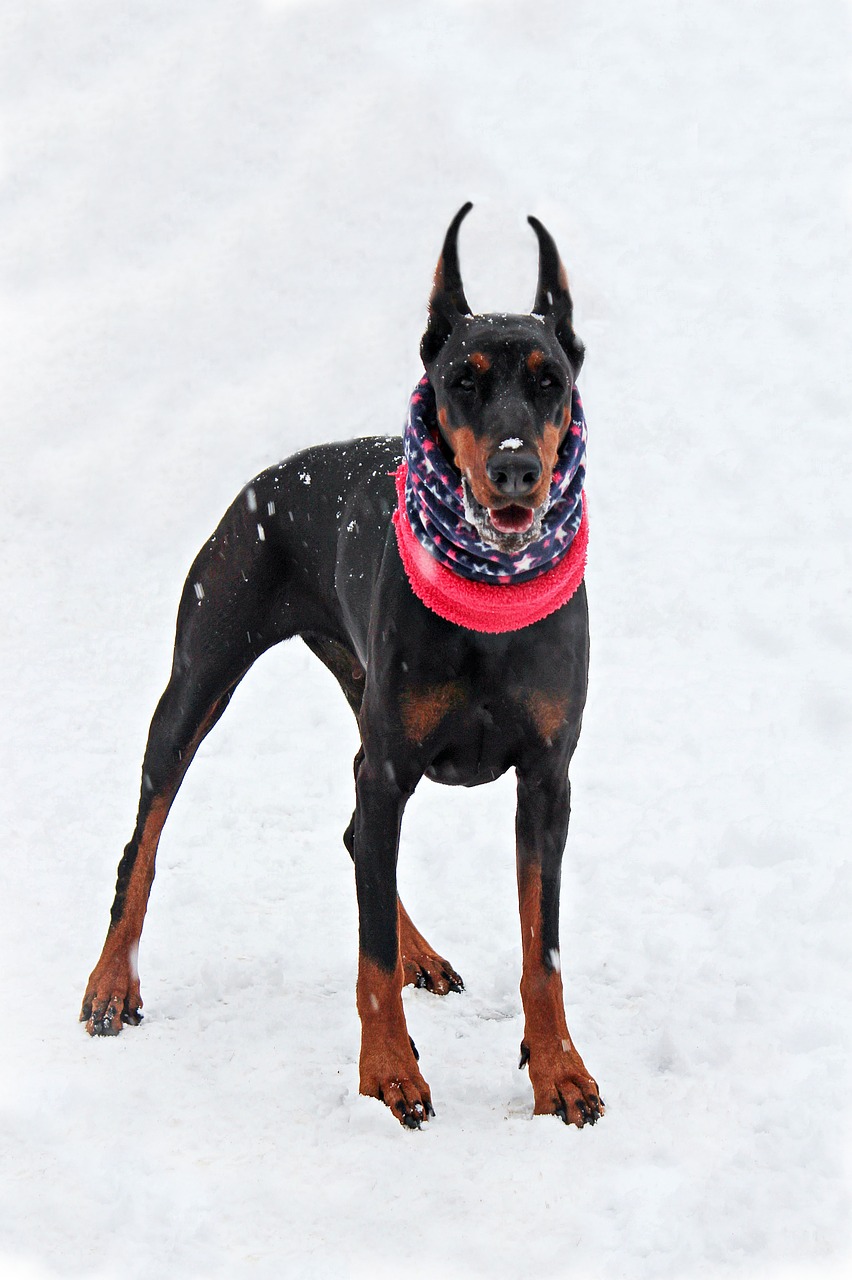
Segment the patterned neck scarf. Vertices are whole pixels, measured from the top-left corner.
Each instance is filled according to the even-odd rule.
[[[583,517],[583,487],[585,475],[586,426],[579,392],[573,387],[570,428],[557,457],[539,537],[524,550],[514,553],[503,552],[482,541],[473,525],[466,518],[464,494],[459,474],[446,459],[439,442],[434,390],[425,376],[412,393],[404,436],[404,506],[410,528],[422,547],[439,563],[456,575],[474,582],[499,586],[527,583],[555,568],[569,552]]]

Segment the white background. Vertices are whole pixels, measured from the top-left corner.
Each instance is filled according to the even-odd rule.
[[[714,1278],[843,1275],[849,1255],[850,685],[849,107],[846,8],[829,0],[519,3],[498,0],[82,3],[11,0],[0,19],[2,115],[2,855],[0,859],[0,1276]],[[460,241],[467,294],[475,310],[526,310],[534,295],[537,249],[524,215],[539,214],[561,245],[589,358],[580,380],[590,429],[592,688],[574,775],[574,812],[563,881],[563,961],[570,1028],[609,1105],[603,1123],[581,1132],[532,1115],[531,1088],[516,1068],[521,1026],[511,778],[470,793],[423,784],[406,813],[400,871],[403,895],[420,927],[466,978],[463,997],[406,992],[406,1008],[439,1115],[422,1133],[404,1132],[377,1102],[357,1097],[356,922],[351,865],[339,839],[351,813],[355,724],[332,680],[298,641],[262,659],[199,754],[166,829],[140,957],[146,1021],[113,1041],[90,1041],[75,1017],[103,940],[119,854],[132,829],[147,722],[168,674],[174,615],[187,565],[241,485],[263,466],[311,442],[402,428],[433,269],[448,220],[467,197],[477,202]]]

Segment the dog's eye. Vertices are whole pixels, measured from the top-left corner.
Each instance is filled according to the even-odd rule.
[[[475,386],[473,378],[468,375],[462,375],[455,384],[457,389],[467,392],[473,391]]]
[[[539,388],[547,390],[561,390],[562,386],[560,379],[557,377],[548,373],[544,373],[539,380]]]

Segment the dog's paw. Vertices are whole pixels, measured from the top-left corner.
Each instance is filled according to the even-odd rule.
[[[464,983],[460,976],[444,958],[423,949],[417,955],[402,955],[404,978],[404,984],[427,990],[437,995],[445,995],[451,992],[460,992],[464,990]]]
[[[528,1065],[534,1094],[534,1115],[554,1114],[566,1124],[582,1128],[585,1124],[594,1125],[606,1111],[595,1080],[588,1074],[577,1052],[551,1053],[531,1053],[526,1043],[522,1043],[520,1066]]]
[[[399,950],[403,965],[404,985],[410,985],[428,990],[438,995],[445,995],[450,992],[461,992],[464,988],[463,980],[446,959],[435,952],[413,923],[400,901],[399,906]]]
[[[138,977],[135,973],[129,957],[114,956],[102,958],[89,979],[80,1014],[80,1021],[85,1022],[87,1032],[93,1036],[109,1036],[118,1035],[124,1025],[139,1025],[143,1016],[141,1012],[142,1002]]]
[[[587,1124],[593,1125],[605,1114],[605,1107],[595,1082],[590,1076],[581,1081],[565,1080],[555,1082],[548,1092],[547,1102],[541,1106],[537,1100],[534,1110],[536,1114],[554,1114],[567,1125],[573,1124],[580,1128]]]
[[[435,1114],[431,1099],[430,1089],[416,1065],[416,1051],[412,1041],[410,1061],[398,1063],[396,1071],[389,1063],[373,1067],[362,1058],[359,1090],[362,1095],[374,1097],[385,1103],[404,1127],[417,1128]]]
[[[417,1079],[403,1077],[390,1079],[379,1085],[376,1090],[365,1090],[362,1085],[360,1093],[376,1097],[388,1107],[404,1127],[418,1129],[435,1114],[429,1089],[422,1077],[417,1072]]]

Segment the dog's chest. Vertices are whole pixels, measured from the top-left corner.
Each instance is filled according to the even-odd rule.
[[[432,744],[431,761],[424,772],[433,780],[452,785],[474,786],[495,780],[516,763],[517,747],[521,734],[519,708],[492,698],[462,700],[450,711],[435,732]]]
[[[557,745],[574,713],[580,714],[568,684],[521,680],[509,669],[496,678],[494,672],[466,672],[404,686],[398,693],[399,716],[406,748],[422,758],[428,777],[447,784],[469,786],[491,781],[518,763],[521,755],[552,750]]]

